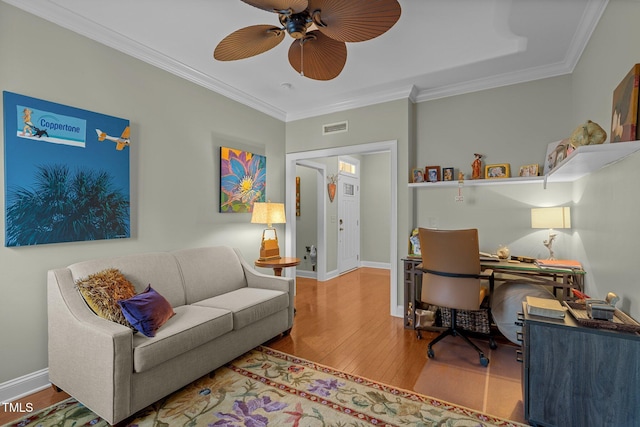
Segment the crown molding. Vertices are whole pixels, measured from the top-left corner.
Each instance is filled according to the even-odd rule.
[[[332,104],[324,105],[313,108],[287,114],[287,122],[348,110],[403,99],[411,99],[415,96],[416,90],[414,86],[409,86],[405,85],[402,87],[391,87],[377,91],[366,90],[368,92],[355,95],[352,98],[343,100]]]
[[[60,6],[51,1],[39,0],[26,2],[19,0],[1,0],[18,8],[140,60],[284,122],[288,122],[406,98],[415,103],[542,79],[572,73],[580,58],[608,3],[608,0],[589,0],[577,31],[563,62],[535,68],[429,89],[421,90],[404,82],[398,85],[391,84],[377,90],[367,89],[341,101],[292,112],[286,112],[233,87],[131,39],[114,32],[95,21],[90,21],[70,10]]]
[[[110,30],[99,23],[79,16],[74,12],[49,1],[34,1],[26,2],[19,0],[1,0],[34,15],[128,55],[231,99],[282,121],[287,117],[285,112],[244,92],[230,86],[216,79],[206,75],[178,61],[148,47],[136,41]]]

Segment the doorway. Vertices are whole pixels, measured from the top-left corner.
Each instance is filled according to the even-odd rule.
[[[390,230],[389,243],[389,260],[390,278],[389,282],[390,304],[390,315],[402,317],[401,310],[398,306],[398,246],[397,189],[398,181],[397,172],[398,168],[397,163],[397,140],[347,146],[287,154],[285,162],[285,188],[287,217],[295,218],[295,203],[296,165],[302,162],[307,162],[311,160],[328,157],[378,153],[389,153],[389,182],[390,186],[389,221]],[[285,228],[285,256],[296,256],[296,221],[290,221]],[[318,233],[318,246],[317,250],[318,262],[317,278],[320,282],[322,277],[326,277],[326,270],[321,269],[320,262],[327,259],[326,231],[322,236]],[[322,179],[323,186],[326,190],[326,174]]]

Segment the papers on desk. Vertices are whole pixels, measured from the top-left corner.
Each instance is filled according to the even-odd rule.
[[[540,268],[555,269],[560,269],[581,270],[582,268],[581,263],[577,261],[573,260],[548,260],[550,259],[544,260],[539,259],[535,262]]]
[[[565,310],[558,300],[554,299],[542,298],[530,296],[526,296],[527,308],[528,314],[558,319],[563,319],[565,316]]]
[[[496,254],[492,254],[484,252],[479,252],[480,263],[481,262],[499,262],[500,260]]]

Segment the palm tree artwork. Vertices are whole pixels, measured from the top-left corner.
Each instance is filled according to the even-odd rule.
[[[130,210],[130,154],[132,147],[130,137],[132,127],[129,120],[5,91],[3,95],[4,123],[4,186],[5,246],[10,247],[99,240],[129,238],[131,233]]]
[[[125,194],[113,188],[112,178],[107,172],[99,170],[77,170],[72,172],[67,165],[38,165],[32,188],[19,187],[10,193],[8,199],[10,203],[6,211],[7,228],[6,233],[7,246],[17,246],[76,241],[109,239],[129,236],[129,224],[128,220],[129,202]]]

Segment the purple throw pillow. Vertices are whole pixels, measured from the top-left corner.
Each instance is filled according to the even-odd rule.
[[[118,301],[124,316],[134,328],[143,334],[148,337],[154,337],[157,330],[169,319],[175,314],[169,302],[149,285],[142,293],[138,294],[131,298]]]

